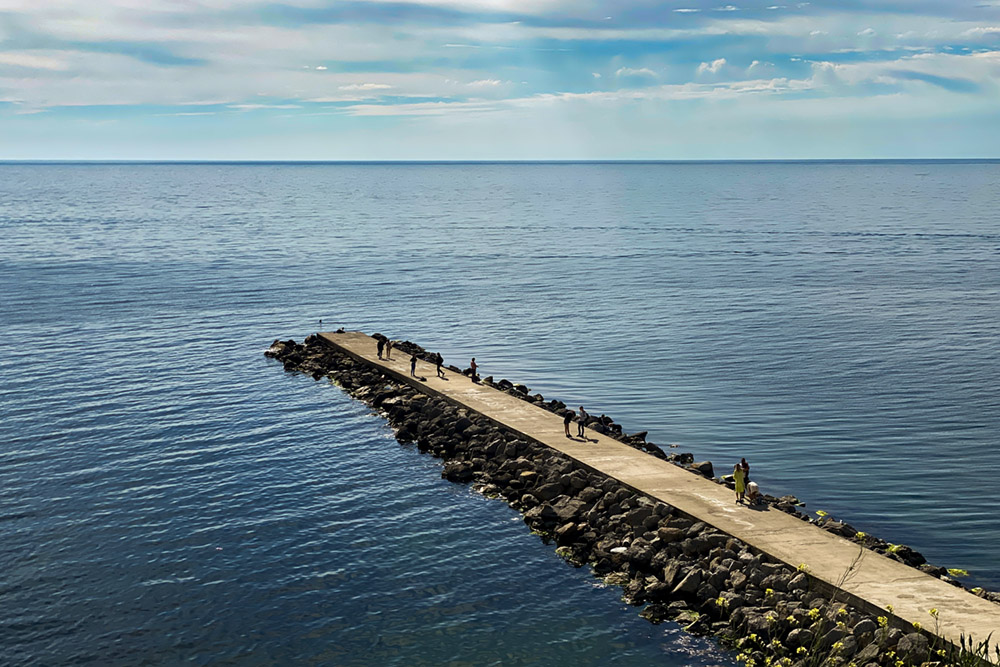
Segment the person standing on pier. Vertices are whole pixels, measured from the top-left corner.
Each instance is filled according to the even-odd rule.
[[[417,356],[412,353],[410,361],[411,372],[411,376],[416,377],[415,369],[417,362]]]
[[[582,405],[579,408],[578,435],[580,437],[585,437],[585,427],[587,419],[589,416]]]
[[[385,347],[385,338],[377,338],[377,349],[378,357],[381,361],[383,351]]]
[[[384,357],[388,360],[391,360],[391,352],[393,345],[392,339],[386,339],[386,343],[385,350],[386,356]]]
[[[478,382],[477,370],[477,366],[475,358],[473,357],[470,363],[471,374],[471,378],[473,382]]]
[[[750,475],[750,467],[748,463],[745,458],[741,458],[740,465],[743,471],[744,482],[747,483],[750,481],[749,473]]]
[[[571,438],[570,429],[570,424],[575,416],[575,412],[573,410],[567,409],[564,418],[564,425],[565,435],[567,438]]]
[[[734,466],[733,476],[737,503],[742,504],[745,494],[745,475],[744,470],[741,464],[737,462]]]
[[[436,353],[434,359],[436,367],[436,372],[438,377],[445,377],[442,369],[443,359],[442,355],[440,353]]]

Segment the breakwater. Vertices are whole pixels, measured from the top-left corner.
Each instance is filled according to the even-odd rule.
[[[915,595],[929,633],[914,625],[913,609],[896,609],[876,596],[859,596],[852,579],[866,579],[872,567],[863,547],[852,544],[849,557],[839,563],[831,547],[845,541],[832,535],[846,524],[820,531],[788,516],[804,517],[790,497],[769,500],[779,512],[761,512],[756,522],[764,539],[747,539],[740,525],[752,522],[731,512],[732,496],[726,493],[727,506],[717,505],[710,465],[689,466],[701,474],[682,473],[662,489],[648,483],[653,462],[676,471],[662,450],[636,436],[627,436],[604,418],[591,426],[596,436],[583,452],[566,453],[547,439],[550,422],[561,428],[561,421],[536,409],[520,409],[525,403],[558,414],[559,405],[504,381],[476,386],[453,367],[446,392],[423,379],[406,377],[409,355],[428,356],[413,344],[398,344],[396,365],[373,362],[374,340],[354,333],[311,336],[302,344],[276,341],[267,353],[283,362],[286,369],[308,373],[318,380],[328,376],[352,395],[384,413],[400,438],[445,460],[442,475],[455,482],[473,483],[484,495],[502,497],[521,512],[530,528],[555,542],[558,552],[575,566],[589,564],[597,575],[622,587],[625,600],[643,606],[642,615],[652,621],[677,620],[692,632],[715,635],[742,652],[748,663],[826,664],[920,664],[953,647],[938,637],[958,638],[940,623],[970,627],[965,617],[956,620],[954,598],[974,616],[995,605],[910,568],[912,576],[897,573],[904,566],[874,554],[891,565],[875,584],[910,589],[899,597],[903,608]],[[928,580],[964,596],[925,597]],[[816,535],[783,536],[788,527],[781,517]],[[613,454],[631,467],[615,469],[608,457]],[[838,573],[832,577],[818,570],[832,562]],[[513,410],[499,397],[517,395]],[[889,554],[903,560],[913,555],[898,549]],[[638,458],[621,457],[625,448]],[[803,561],[785,556],[801,553]]]

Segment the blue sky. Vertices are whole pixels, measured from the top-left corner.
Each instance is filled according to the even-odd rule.
[[[1000,157],[1000,0],[844,0],[817,2],[676,0],[602,2],[591,0],[137,0],[0,0],[0,159],[460,160],[465,159],[730,159]]]

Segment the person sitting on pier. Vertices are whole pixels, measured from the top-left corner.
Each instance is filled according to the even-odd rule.
[[[761,500],[758,483],[751,481],[747,483],[747,497],[749,505],[755,505]]]

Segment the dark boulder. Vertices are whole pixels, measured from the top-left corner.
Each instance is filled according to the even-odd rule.
[[[814,641],[815,637],[812,631],[807,628],[795,628],[787,636],[785,643],[792,648],[804,647],[809,648]]]
[[[679,596],[692,596],[696,593],[702,582],[702,571],[696,567],[688,571],[686,574],[674,588],[671,594]]]
[[[900,638],[896,646],[896,652],[902,659],[907,660],[912,664],[919,664],[928,659],[929,643],[927,637],[919,633],[913,633],[907,634]]]
[[[570,498],[562,498],[552,504],[552,506],[558,518],[562,522],[567,522],[576,520],[582,518],[582,514],[585,504],[578,500]]]
[[[709,479],[714,479],[714,470],[711,461],[704,461],[702,462],[694,463],[690,464],[689,468],[694,471]]]
[[[465,483],[470,481],[474,478],[474,473],[472,465],[466,462],[451,462],[444,465],[442,472],[442,476],[450,481],[458,483]]]
[[[548,501],[562,495],[562,486],[559,484],[550,482],[538,486],[534,493],[541,500]]]

